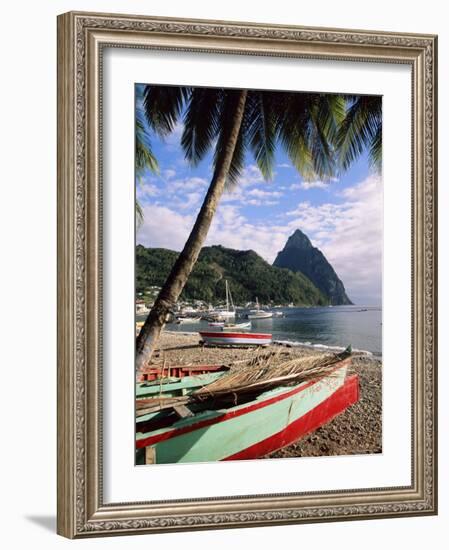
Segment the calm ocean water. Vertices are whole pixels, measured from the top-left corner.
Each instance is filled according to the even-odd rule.
[[[273,334],[273,339],[317,347],[329,347],[344,348],[351,343],[354,350],[368,351],[376,355],[382,355],[382,311],[381,307],[365,306],[336,306],[332,307],[283,308],[275,310],[284,312],[284,317],[252,321],[252,327],[251,332],[269,332]],[[177,325],[173,324],[167,325],[167,329],[183,332],[196,332],[209,329],[207,322],[202,321],[198,323]]]

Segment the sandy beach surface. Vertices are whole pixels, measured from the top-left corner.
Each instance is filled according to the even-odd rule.
[[[322,427],[293,444],[269,455],[264,458],[275,458],[309,456],[321,456],[378,453],[382,452],[382,364],[380,359],[370,355],[354,353],[349,373],[359,374],[360,386],[360,401]],[[233,348],[203,347],[199,345],[199,336],[194,333],[184,333],[165,331],[161,340],[161,351],[154,356],[154,361],[159,362],[164,359],[169,365],[210,364],[225,364],[234,369],[239,369],[238,361],[250,358],[261,352],[254,348],[245,349]],[[280,346],[273,344],[271,349],[278,349],[281,358],[287,360],[291,358],[314,354],[319,355],[324,353],[310,348],[296,346],[292,347]]]

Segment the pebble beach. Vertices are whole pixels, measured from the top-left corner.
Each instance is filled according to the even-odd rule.
[[[349,374],[358,374],[360,385],[360,401],[317,430],[291,445],[264,457],[273,458],[327,456],[382,453],[382,363],[380,358],[364,353],[353,353]],[[225,348],[201,346],[198,334],[166,331],[162,335],[160,350],[153,358],[155,362],[165,361],[171,365],[219,364],[229,366],[236,370],[244,360],[252,358],[260,351],[255,348],[246,349],[229,347]],[[277,352],[281,360],[313,355],[319,355],[324,352],[305,347],[274,344],[269,349]],[[264,352],[270,351],[265,347]]]

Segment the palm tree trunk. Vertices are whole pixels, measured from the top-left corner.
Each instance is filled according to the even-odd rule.
[[[202,247],[206,239],[212,220],[223,192],[241,127],[247,94],[247,90],[242,90],[237,101],[229,136],[228,142],[221,157],[217,162],[212,180],[196,221],[183,250],[178,257],[147,318],[136,340],[136,369],[139,370],[150,361],[154,350],[166,321],[167,315],[176,303],[196,262]]]

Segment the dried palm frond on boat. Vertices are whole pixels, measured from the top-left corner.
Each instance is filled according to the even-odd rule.
[[[331,375],[336,366],[344,360],[349,358],[352,352],[349,346],[342,354],[329,354],[317,357],[311,356],[291,359],[274,366],[271,360],[276,357],[276,352],[269,354],[268,359],[264,361],[263,356],[255,358],[249,361],[248,365],[241,368],[235,372],[231,372],[212,383],[194,392],[191,396],[200,400],[232,393],[241,395],[258,391],[264,391],[281,385],[285,386],[293,384],[298,384],[313,379]],[[259,363],[260,368],[256,368]]]
[[[339,367],[343,366],[343,362],[348,362],[352,352],[350,345],[345,351],[339,354],[331,354],[290,359],[274,365],[276,359],[279,354],[278,351],[261,354],[249,360],[246,365],[242,365],[237,371],[225,374],[216,380],[196,390],[189,395],[162,399],[154,398],[152,404],[148,401],[137,403],[137,416],[143,415],[160,410],[172,408],[176,405],[187,405],[207,402],[208,406],[218,407],[229,402],[236,404],[251,398],[256,394],[281,386],[297,385],[312,379],[319,379],[323,377],[332,377],[332,373]]]

